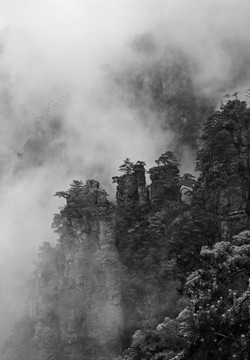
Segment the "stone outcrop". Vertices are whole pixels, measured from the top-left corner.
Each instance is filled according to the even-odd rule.
[[[179,170],[176,165],[168,165],[166,166],[158,166],[154,167],[149,170],[151,183],[150,188],[150,200],[153,205],[158,206],[162,206],[165,201],[178,201],[180,198],[180,187],[178,183]]]
[[[149,171],[151,183],[150,185],[146,185],[145,169],[143,164],[134,164],[132,173],[128,173],[116,178],[117,186],[116,198],[118,207],[130,207],[134,205],[140,206],[145,205],[152,205],[160,208],[166,201],[179,201],[180,197],[180,187],[178,183],[179,179],[179,170],[177,165],[173,164],[161,165],[152,167]]]
[[[160,281],[156,280],[157,276],[153,263],[156,259],[153,260],[151,251],[155,252],[157,247],[159,262],[162,254],[162,256],[166,255],[166,248],[165,234],[166,226],[163,220],[167,209],[180,200],[179,174],[179,170],[177,166],[173,164],[155,166],[155,167],[149,170],[151,184],[147,186],[146,182],[144,165],[140,164],[133,165],[132,171],[124,174],[116,179],[117,185],[116,236],[117,246],[121,260],[127,269],[123,272],[122,287],[122,307],[125,320],[125,327],[123,333],[123,349],[129,346],[129,342],[134,331],[143,325],[153,323],[164,314],[170,315],[172,311],[172,305],[177,295],[176,289],[179,285],[178,281],[173,281],[169,280],[162,285]]]
[[[153,238],[155,229],[163,229],[161,222],[161,206],[166,202],[176,201],[178,170],[176,166],[156,166],[152,173],[152,184],[147,187],[144,164],[138,162],[134,165],[131,173],[123,175],[117,179],[117,210],[107,199],[107,195],[96,180],[88,180],[85,185],[75,180],[69,190],[55,194],[66,199],[66,205],[55,217],[53,227],[59,235],[59,240],[55,247],[46,242],[41,248],[37,269],[35,292],[30,303],[30,313],[36,323],[33,341],[38,350],[39,358],[43,360],[49,357],[68,360],[110,360],[116,358],[127,345],[135,328],[143,322],[152,322],[171,306],[172,299],[176,296],[176,282],[170,282],[162,288],[152,279],[143,276],[145,269],[136,269],[124,260],[124,251],[130,241],[149,232]],[[162,198],[160,202],[156,198],[156,194]],[[138,295],[130,297],[134,290]],[[142,227],[137,234],[137,226]]]
[[[208,210],[215,213],[220,223],[222,238],[227,239],[249,226],[250,202],[250,109],[246,107],[246,103],[236,99],[227,103],[223,106],[222,111],[216,113],[207,120],[203,137],[203,143],[200,151],[198,155],[200,170],[202,171],[200,181],[202,189],[204,193],[204,201]]]
[[[127,206],[125,207],[130,207],[132,203],[139,205],[144,205],[148,204],[149,198],[148,190],[146,185],[145,170],[144,165],[140,164],[133,165],[133,169],[132,173],[125,174],[122,176],[116,178],[117,184],[117,191],[116,195],[117,203],[118,207]]]
[[[95,360],[112,360],[120,353],[120,336],[123,325],[123,317],[121,309],[121,273],[123,269],[119,259],[115,244],[114,223],[114,212],[106,198],[104,191],[99,188],[99,183],[93,180],[88,180],[86,185],[82,187],[83,205],[87,198],[88,206],[84,206],[79,210],[82,216],[65,219],[63,215],[61,220],[67,223],[70,219],[70,226],[60,228],[60,242],[54,250],[50,245],[47,254],[43,248],[38,275],[39,294],[36,306],[36,319],[43,319],[37,323],[34,339],[41,349],[45,347],[49,335],[56,345],[59,341],[61,350],[68,360],[78,359]],[[67,197],[67,207],[74,198],[71,193],[71,197]],[[46,315],[50,312],[55,317],[53,321]],[[53,345],[47,355],[54,355]],[[66,214],[62,209],[61,214]]]

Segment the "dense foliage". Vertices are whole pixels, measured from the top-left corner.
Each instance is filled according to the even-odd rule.
[[[246,231],[234,237],[232,242],[221,242],[214,245],[212,249],[204,247],[201,252],[202,267],[197,271],[193,272],[189,277],[186,284],[187,292],[191,299],[191,303],[186,318],[180,323],[180,334],[185,337],[187,341],[187,345],[182,359],[213,359],[224,360],[232,358],[241,359],[248,359],[250,348],[250,285],[249,281],[250,275],[250,232]]]
[[[153,329],[145,329],[136,332],[132,340],[131,346],[120,359],[125,360],[154,359],[171,359],[194,360],[202,359],[207,360],[248,359],[250,350],[250,285],[249,281],[250,273],[250,232],[246,231],[233,238],[232,243],[222,242],[215,244],[212,248],[204,247],[201,252],[201,268],[190,274],[186,283],[186,294],[182,301],[187,305],[175,320],[165,319],[164,323]]]
[[[131,347],[125,351],[123,356],[119,357],[118,360],[139,360],[143,359],[148,360],[169,360],[173,358],[179,351],[183,349],[185,343],[184,339],[179,336],[178,331],[178,321],[169,318],[165,318],[164,322],[158,325],[156,329],[150,328],[145,328],[142,330],[137,330],[132,338]]]
[[[186,342],[184,349],[179,354],[180,359],[226,359],[230,358],[247,359],[249,354],[249,291],[248,284],[250,259],[248,253],[249,239],[246,233],[232,239],[233,234],[248,227],[246,220],[249,213],[248,191],[249,187],[249,110],[244,102],[236,100],[227,103],[223,108],[208,119],[205,125],[197,157],[197,168],[201,173],[197,183],[189,174],[182,177],[183,185],[188,184],[187,192],[191,197],[191,206],[185,210],[183,214],[176,217],[167,227],[168,255],[172,260],[175,277],[180,279],[184,285],[190,272],[185,288],[179,288],[184,295],[183,303],[192,301],[177,320],[180,321],[179,336],[184,337]],[[145,343],[145,336],[138,346],[144,349],[138,357],[147,357],[147,346],[152,347],[151,340]],[[134,359],[136,351],[132,340],[131,348],[126,354],[124,359]],[[151,354],[151,358],[158,358],[169,359],[166,354],[162,357],[160,348]],[[221,242],[224,238],[227,242]]]

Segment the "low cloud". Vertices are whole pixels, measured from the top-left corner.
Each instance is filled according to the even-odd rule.
[[[21,310],[25,296],[23,288],[27,279],[32,271],[39,244],[44,241],[55,241],[56,237],[50,228],[52,216],[63,203],[52,195],[57,191],[65,190],[73,179],[96,178],[114,197],[114,188],[111,184],[111,179],[124,158],[129,157],[134,161],[145,160],[150,167],[156,158],[179,138],[165,115],[163,122],[158,110],[142,105],[151,98],[131,104],[132,91],[125,87],[120,88],[114,78],[136,71],[147,74],[155,64],[164,70],[167,64],[176,63],[180,52],[188,61],[188,66],[195,93],[213,104],[226,92],[249,87],[250,27],[248,16],[250,4],[245,0],[237,2],[208,0],[202,1],[164,0],[70,0],[22,0],[0,0],[0,34],[0,208],[1,212],[0,267],[1,279],[0,312],[6,315],[0,329],[0,336],[6,333]],[[153,38],[152,42],[144,45],[144,49],[136,48],[134,41],[146,33]],[[183,165],[185,171],[192,155],[189,148],[184,148]]]

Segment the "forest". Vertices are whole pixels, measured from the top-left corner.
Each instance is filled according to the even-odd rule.
[[[112,178],[116,186],[116,202],[109,202],[107,193],[97,180],[87,180],[86,185],[80,180],[74,180],[67,191],[58,191],[55,196],[65,199],[65,204],[55,216],[51,227],[58,235],[58,242],[54,245],[47,242],[41,245],[34,276],[30,283],[29,297],[21,319],[16,324],[9,338],[2,347],[2,360],[148,360],[199,359],[208,360],[249,359],[250,349],[250,232],[249,224],[250,208],[250,109],[243,100],[230,100],[204,122],[196,154],[196,169],[199,174],[198,178],[191,174],[180,174],[178,159],[172,151],[167,150],[156,159],[155,166],[147,170],[145,162],[140,160],[134,163],[127,157],[119,168],[120,175]],[[146,173],[150,179],[150,185],[146,181]]]

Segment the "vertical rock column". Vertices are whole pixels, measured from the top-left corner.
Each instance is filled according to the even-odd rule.
[[[233,101],[229,101],[223,106],[222,111],[218,111],[207,119],[204,127],[203,142],[198,154],[198,163],[201,174],[201,188],[204,194],[204,200],[208,211],[215,214],[218,218],[221,230],[221,235],[224,240],[228,240],[233,235],[243,230],[249,225],[250,203],[249,199],[250,177],[250,109],[246,107],[246,103],[237,99]]]
[[[46,354],[47,358],[54,356],[60,352],[60,359],[71,360],[112,360],[120,354],[120,334],[123,324],[121,305],[121,273],[122,269],[116,248],[114,232],[114,206],[108,201],[106,192],[101,188],[96,180],[88,180],[85,186],[80,182],[73,183],[69,191],[59,193],[67,199],[67,204],[56,217],[58,225],[57,230],[60,236],[59,243],[54,248],[44,248],[40,266],[39,293],[37,316],[39,320],[36,331],[36,342],[43,352],[52,335],[56,340],[54,348],[51,344]]]
[[[95,256],[95,261],[99,263],[105,275],[105,284],[100,284],[100,286],[105,285],[105,291],[100,299],[99,298],[101,308],[98,317],[100,322],[98,325],[99,332],[98,336],[99,342],[104,352],[106,351],[109,358],[112,359],[120,352],[120,334],[122,330],[123,323],[123,319],[121,305],[121,273],[122,269],[115,243],[114,229],[113,222],[108,222],[104,220],[99,220],[99,241],[100,247]]]

